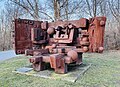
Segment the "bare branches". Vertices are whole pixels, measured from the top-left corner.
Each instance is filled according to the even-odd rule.
[[[31,13],[31,12],[29,8],[30,7],[24,6],[26,5],[19,3],[21,2],[17,2],[16,0],[9,0],[11,1],[24,9],[34,18],[36,17]],[[23,1],[23,3],[24,3],[24,2]]]
[[[91,8],[90,4],[88,0],[86,0],[87,5],[88,9],[88,11],[91,17],[92,17]]]
[[[39,12],[45,15],[50,18],[51,21],[55,21],[54,20],[50,15],[43,11],[39,10]]]
[[[50,18],[50,14],[49,16],[47,13],[40,9],[41,7],[39,3],[39,0],[25,0],[27,1],[19,0],[21,1],[13,0],[9,0],[12,2],[16,4],[20,7],[24,9],[23,10],[27,11],[27,13],[31,15],[31,18],[32,16],[35,20],[39,20],[41,18],[39,13],[41,13],[49,18],[53,20],[51,16]]]
[[[120,10],[119,12],[120,8],[119,5],[117,4],[119,4],[119,0],[118,1],[118,3],[113,3],[115,1],[113,0],[109,1],[108,1],[110,12],[111,10],[111,13],[119,23],[120,25]],[[116,4],[118,5],[115,5]]]

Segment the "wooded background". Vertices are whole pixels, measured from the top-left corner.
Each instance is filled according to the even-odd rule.
[[[12,49],[12,33],[14,29],[14,24],[12,21],[17,18],[21,18],[39,20],[46,21],[65,20],[69,20],[80,19],[81,17],[88,18],[99,16],[106,16],[107,18],[106,28],[105,33],[105,38],[104,45],[106,50],[113,49],[120,49],[120,0],[5,0],[7,1],[2,0],[0,2],[1,3],[4,1],[4,8],[1,9],[0,14],[0,50],[2,51]]]

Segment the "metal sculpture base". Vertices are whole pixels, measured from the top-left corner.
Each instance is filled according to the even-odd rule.
[[[79,65],[82,64],[82,54],[81,53],[77,55],[80,55],[75,59],[77,60],[72,60],[72,58],[64,54],[62,54],[56,53],[58,54],[53,54],[41,55],[33,56],[33,57],[29,59],[30,63],[32,63],[32,66],[35,71],[42,71],[46,69],[46,64],[49,63],[51,68],[53,68],[54,69],[56,73],[63,74],[67,73],[68,71],[68,66],[71,64]]]
[[[23,74],[33,76],[45,78],[54,79],[58,80],[62,80],[70,82],[76,82],[79,77],[83,76],[86,71],[91,67],[91,64],[83,64],[79,65],[76,65],[78,66],[72,65],[68,66],[68,71],[70,71],[66,74],[57,74],[53,71],[55,70],[49,69],[43,71],[37,72],[32,69],[34,68],[26,67],[25,67],[17,69],[14,71],[12,71],[16,73]]]

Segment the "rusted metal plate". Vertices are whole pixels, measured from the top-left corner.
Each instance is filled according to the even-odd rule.
[[[16,54],[21,54],[25,53],[25,49],[32,49],[31,33],[31,28],[41,28],[41,22],[40,21],[36,21],[24,19],[16,19],[15,22],[15,48]]]
[[[97,17],[95,18],[91,18],[90,21],[90,25],[88,30],[89,34],[89,40],[90,44],[89,49],[90,52],[101,52],[104,50],[100,48],[104,47],[103,42],[104,44],[104,33],[105,27],[106,17]]]
[[[60,26],[69,25],[67,24],[72,24],[77,28],[87,28],[89,24],[88,21],[89,23],[88,19],[84,18],[82,18],[78,20],[64,21],[58,21],[49,23],[48,26],[50,26],[57,27],[58,25]]]

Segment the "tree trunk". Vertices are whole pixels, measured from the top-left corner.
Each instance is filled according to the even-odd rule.
[[[60,19],[60,4],[59,0],[54,0],[53,5],[54,3],[54,15],[55,21]]]
[[[96,0],[93,0],[93,16],[96,17],[96,15],[97,5]]]
[[[35,12],[34,10],[35,16],[35,20],[39,20],[39,11],[38,4],[38,0],[34,0],[35,4]]]
[[[68,0],[66,0],[66,7],[65,8],[66,18],[68,21]]]

